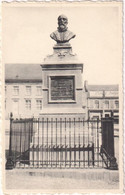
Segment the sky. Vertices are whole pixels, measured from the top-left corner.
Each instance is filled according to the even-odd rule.
[[[60,14],[65,14],[68,18],[68,29],[76,34],[76,37],[70,41],[72,47],[73,53],[76,53],[81,62],[83,62],[84,66],[83,75],[83,81],[87,80],[89,84],[118,84],[121,82],[122,74],[122,47],[121,10],[121,2],[94,3],[90,2],[91,3],[75,3],[77,4],[67,3],[63,4],[63,3],[54,4],[46,3],[17,3],[13,4],[3,3],[2,16],[2,44],[3,60],[3,64],[12,63],[41,64],[46,56],[53,53],[53,47],[56,42],[50,38],[50,34],[57,29],[57,19]]]

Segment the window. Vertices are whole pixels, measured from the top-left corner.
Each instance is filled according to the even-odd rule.
[[[25,100],[25,102],[26,106],[25,104],[26,110],[31,110],[31,100]]]
[[[92,108],[93,108],[93,100],[90,99],[89,102],[89,107]]]
[[[99,101],[97,100],[95,100],[95,108],[97,108],[98,110],[99,106]]]
[[[119,107],[119,101],[117,99],[115,102],[115,108],[118,109]]]
[[[38,97],[40,95],[42,95],[42,87],[41,86],[37,86],[36,89],[37,89],[37,93]]]
[[[107,118],[111,116],[109,114],[105,114],[106,119]]]
[[[109,109],[109,101],[107,99],[105,102],[105,109]]]
[[[26,86],[26,95],[31,95],[31,86]]]
[[[13,95],[19,95],[19,86],[13,86]]]
[[[36,100],[36,106],[38,110],[41,110],[42,108],[42,100]]]

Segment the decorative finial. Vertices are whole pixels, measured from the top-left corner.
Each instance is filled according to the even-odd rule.
[[[70,41],[70,40],[76,36],[73,32],[69,31],[67,26],[68,22],[68,18],[64,15],[60,15],[58,18],[58,26],[57,30],[50,34],[50,37],[56,41],[58,43],[66,43]]]

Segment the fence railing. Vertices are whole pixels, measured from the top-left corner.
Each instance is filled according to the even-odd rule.
[[[6,164],[6,168],[10,169],[14,167],[22,168],[26,167],[27,168],[73,168],[105,167],[109,168],[111,164],[109,156],[114,156],[114,153],[108,152],[111,145],[107,145],[107,140],[105,140],[109,134],[105,134],[102,129],[107,128],[100,120],[85,120],[81,118],[56,118],[24,119],[14,120],[11,115],[10,124],[10,139],[9,156]],[[112,147],[114,143],[112,140]],[[111,141],[109,138],[108,142]],[[104,152],[105,150],[108,155]],[[113,134],[110,135],[113,136]],[[110,149],[113,150],[113,148]]]

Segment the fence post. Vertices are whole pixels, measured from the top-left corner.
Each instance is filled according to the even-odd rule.
[[[109,161],[110,163],[110,165],[106,168],[113,170],[117,170],[118,168],[118,167],[114,153],[114,121],[113,121],[114,119],[110,117],[111,118],[103,118],[101,119],[102,127],[102,140],[101,153],[104,153]]]
[[[13,115],[14,114],[10,113],[10,131],[9,144],[9,156],[7,157],[6,168],[7,169],[13,169],[14,167],[14,162],[12,158],[12,127]]]

